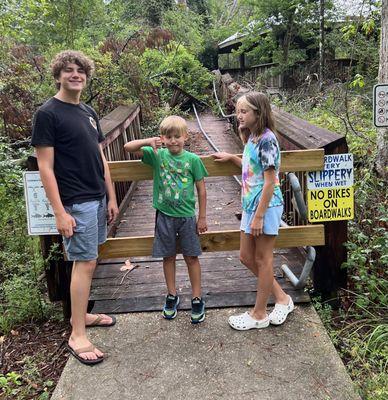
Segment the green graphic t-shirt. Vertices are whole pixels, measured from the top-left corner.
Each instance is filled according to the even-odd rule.
[[[159,148],[156,155],[152,147],[146,146],[142,147],[143,155],[142,162],[153,167],[153,207],[167,215],[175,217],[191,217],[195,215],[195,195],[194,188],[195,182],[200,180],[209,175],[199,156],[184,150],[178,155],[172,155],[167,148]]]

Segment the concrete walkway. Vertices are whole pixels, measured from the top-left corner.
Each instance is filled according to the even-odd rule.
[[[108,357],[103,363],[93,367],[83,366],[71,356],[51,400],[124,400],[128,399],[161,400],[223,399],[296,400],[361,400],[352,387],[352,383],[318,316],[312,306],[298,306],[284,326],[244,332],[233,331],[226,322],[230,315],[246,310],[230,308],[208,310],[205,322],[197,326],[191,325],[188,312],[180,312],[174,321],[163,320],[160,313],[136,313],[119,315],[117,325],[111,328],[94,328],[89,331],[93,342],[107,353]]]

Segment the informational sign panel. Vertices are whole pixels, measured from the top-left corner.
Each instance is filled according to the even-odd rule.
[[[353,185],[354,181],[353,166],[353,155],[349,153],[344,154],[328,155],[324,156],[324,170],[320,171],[312,171],[307,173],[307,194],[308,218],[309,222],[317,222],[339,220],[349,220],[354,218],[354,192]]]
[[[379,84],[374,86],[373,95],[373,105],[374,125],[377,127],[388,127],[388,83],[386,84]]]
[[[27,215],[28,231],[29,235],[49,235],[58,234],[56,227],[54,214],[51,206],[46,196],[40,177],[39,172],[24,172],[24,187]]]

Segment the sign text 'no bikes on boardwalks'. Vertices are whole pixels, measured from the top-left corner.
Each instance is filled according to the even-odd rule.
[[[307,194],[308,218],[309,222],[316,222],[340,220],[349,220],[354,218],[354,193],[353,184],[354,180],[353,173],[353,154],[347,153],[343,154],[325,155],[324,160],[324,170],[320,171],[312,171],[307,173]]]

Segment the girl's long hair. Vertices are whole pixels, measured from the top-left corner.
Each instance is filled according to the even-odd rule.
[[[275,135],[276,133],[275,124],[269,100],[266,95],[260,92],[253,91],[244,95],[238,99],[236,105],[236,109],[240,102],[245,102],[247,106],[253,110],[257,118],[256,126],[253,132],[246,128],[239,128],[240,137],[244,144],[246,143],[251,135],[254,142],[257,142],[259,138],[263,133],[266,128],[270,129]]]

